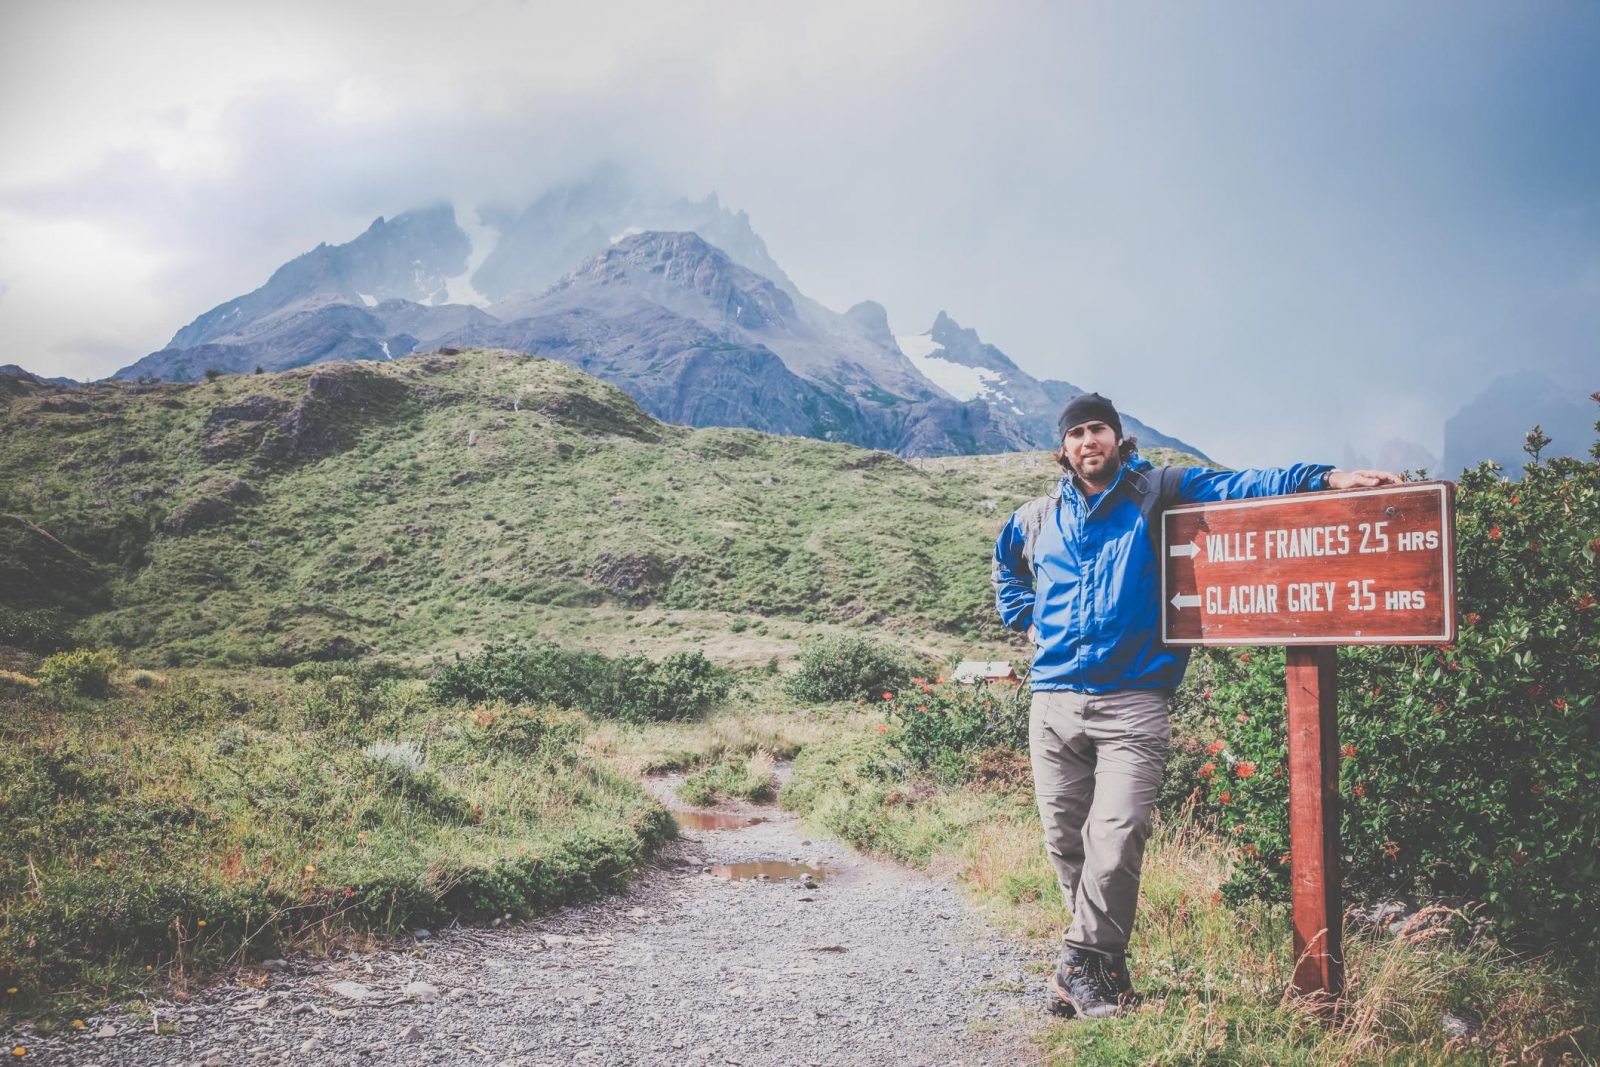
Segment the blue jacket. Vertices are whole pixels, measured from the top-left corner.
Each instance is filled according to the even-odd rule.
[[[1166,648],[1160,636],[1160,514],[1173,505],[1278,495],[1324,488],[1330,466],[1299,464],[1287,468],[1233,471],[1175,467],[1155,469],[1135,453],[1123,466],[1115,482],[1090,504],[1067,475],[1050,494],[1025,504],[1011,516],[996,541],[992,573],[998,611],[1008,628],[1031,633],[1035,646],[1031,677],[1032,689],[1100,693],[1129,689],[1176,688],[1189,661],[1187,648]]]

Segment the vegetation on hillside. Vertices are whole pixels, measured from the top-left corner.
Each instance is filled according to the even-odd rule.
[[[360,933],[393,934],[454,919],[486,921],[529,915],[619,888],[647,854],[673,831],[667,811],[585,749],[586,718],[551,707],[438,703],[423,682],[391,677],[392,671],[311,665],[297,682],[273,673],[118,677],[105,700],[81,696],[69,686],[0,685],[0,932],[0,989],[13,989],[0,1012],[70,1006],[130,992],[149,980],[180,986],[230,962],[243,962]]]
[[[274,665],[366,655],[417,656],[503,637],[570,639],[579,624],[641,637],[645,612],[717,613],[770,620],[914,628],[970,637],[999,637],[981,561],[1004,514],[1050,481],[1048,460],[990,475],[968,460],[906,462],[886,453],[735,429],[693,429],[657,423],[623,393],[560,363],[508,352],[469,351],[368,364],[325,364],[271,375],[227,376],[191,384],[98,383],[66,394],[32,389],[0,402],[0,612],[44,612],[79,644],[117,648],[149,665]],[[21,630],[14,615],[0,614],[0,629]]]

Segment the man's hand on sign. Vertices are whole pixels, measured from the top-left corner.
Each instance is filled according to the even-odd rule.
[[[1326,489],[1344,489],[1370,487],[1392,484],[1399,484],[1405,481],[1403,475],[1394,472],[1369,470],[1345,471],[1333,470],[1326,475]]]

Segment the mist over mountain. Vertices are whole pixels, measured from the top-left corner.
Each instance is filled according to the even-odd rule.
[[[618,239],[646,230],[695,232],[727,254],[733,261],[769,279],[795,297],[799,292],[774,260],[743,211],[734,212],[722,207],[715,192],[698,201],[643,186],[617,166],[602,166],[583,180],[553,187],[520,213],[493,207],[478,213],[493,232],[494,245],[470,279],[474,289],[494,304],[520,295],[538,294],[557,282],[577,265],[597,255]]]
[[[1455,472],[1488,459],[1500,465],[1509,477],[1519,478],[1528,457],[1524,449],[1527,433],[1536,423],[1552,441],[1543,451],[1543,457],[1586,456],[1596,439],[1594,408],[1584,396],[1563,388],[1546,375],[1526,370],[1498,378],[1445,423],[1444,472]]]
[[[451,205],[440,204],[377,221],[350,243],[320,246],[277,269],[262,287],[209,310],[175,333],[170,345],[114,373],[113,378],[191,381],[213,372],[275,371],[335,360],[385,360],[439,347],[494,346],[555,358],[623,387],[654,417],[696,426],[726,425],[847,442],[911,456],[984,453],[1055,447],[1055,417],[1064,399],[1081,391],[1066,382],[1037,382],[1002,352],[942,313],[925,336],[895,338],[884,306],[865,300],[840,315],[800,291],[772,258],[744,212],[729,211],[714,194],[697,201],[646,189],[613,167],[547,191],[522,212],[487,207],[464,226]],[[1129,417],[1127,425],[1147,442],[1202,453]]]

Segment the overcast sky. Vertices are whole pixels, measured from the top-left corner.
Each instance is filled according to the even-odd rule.
[[[260,285],[277,265],[319,243],[351,240],[374,219],[445,197],[464,210],[490,199],[519,203],[608,159],[656,172],[684,193],[742,208],[799,288],[838,310],[867,297],[885,304],[896,333],[923,333],[942,308],[1032,372],[1099,390],[1147,421],[1233,463],[1328,458],[1402,436],[1440,453],[1443,421],[1500,372],[1536,367],[1580,395],[1600,387],[1600,4],[1410,4],[706,3],[205,3],[0,0],[0,359],[42,373],[98,378],[161,346],[199,312]]]

